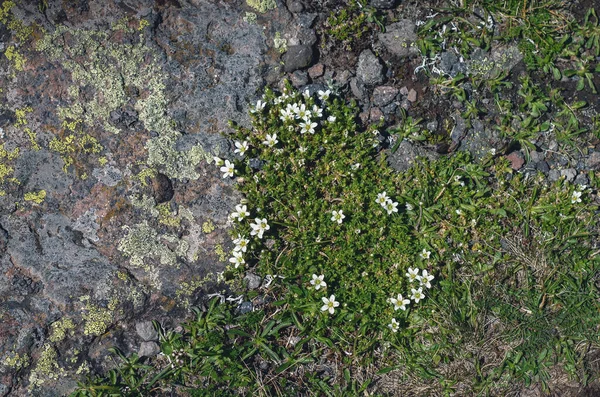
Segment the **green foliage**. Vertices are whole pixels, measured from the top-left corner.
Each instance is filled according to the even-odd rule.
[[[366,0],[348,0],[341,9],[332,11],[326,21],[326,28],[323,33],[331,42],[341,45],[348,50],[352,50],[356,42],[361,39],[364,35],[369,34],[376,25],[380,31],[384,31],[384,19],[374,7],[370,6]]]

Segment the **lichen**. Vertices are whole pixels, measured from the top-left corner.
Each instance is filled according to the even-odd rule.
[[[23,71],[26,60],[18,51],[13,45],[7,47],[4,53],[4,54],[8,60],[12,62],[15,70],[18,71]]]
[[[207,234],[208,234],[215,230],[215,226],[213,222],[210,220],[206,221],[202,224],[202,231]]]
[[[250,12],[246,12],[244,17],[243,18],[244,21],[250,24],[256,23],[257,17],[256,13]]]
[[[5,143],[0,143],[0,186],[4,185],[6,181],[7,182],[11,182],[16,184],[20,184],[18,180],[14,178],[8,178],[14,172],[14,168],[9,164],[18,158],[20,151],[18,147],[15,148],[11,151],[6,150],[4,147]],[[4,196],[6,193],[4,190],[0,189],[0,196]]]
[[[254,9],[261,13],[264,13],[268,11],[277,7],[276,1],[274,0],[246,0],[247,4]]]
[[[49,339],[51,342],[56,343],[64,340],[67,334],[73,334],[73,329],[75,328],[75,324],[71,318],[63,318],[51,324],[51,331]]]
[[[181,224],[181,218],[175,213],[171,212],[169,203],[161,203],[156,207],[159,213],[158,219],[161,224],[171,227],[179,227]]]
[[[45,190],[41,190],[37,192],[29,192],[24,194],[24,200],[33,202],[37,204],[41,204],[45,199],[47,194]]]
[[[80,125],[77,121],[68,122],[64,121],[62,125],[64,131],[69,131],[73,132],[59,137],[54,137],[49,143],[49,149],[59,153],[64,163],[63,171],[67,172],[69,167],[74,164],[78,158],[85,157],[101,153],[104,148],[95,137],[83,132]],[[79,171],[80,176],[85,171]]]
[[[32,371],[29,378],[30,388],[34,388],[43,384],[49,380],[57,380],[60,376],[64,375],[64,369],[60,368],[57,362],[57,353],[54,347],[50,344],[46,344],[42,347],[42,351],[36,363],[35,367]]]
[[[22,356],[16,352],[10,352],[5,358],[2,363],[4,365],[9,367],[16,371],[29,365],[30,359],[28,355],[26,354]]]
[[[214,250],[217,255],[218,255],[219,261],[224,262],[226,261],[227,255],[224,250],[221,244],[217,244]]]
[[[113,313],[110,309],[106,309],[92,304],[88,295],[80,297],[80,301],[85,302],[85,306],[82,318],[84,321],[84,334],[89,335],[98,336],[103,334],[113,321]]]
[[[277,49],[280,53],[284,54],[287,50],[287,40],[282,38],[280,32],[276,32],[273,39],[275,49]]]

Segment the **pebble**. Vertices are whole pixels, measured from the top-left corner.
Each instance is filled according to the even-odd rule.
[[[307,84],[308,82],[308,75],[306,71],[297,70],[290,74],[290,80],[293,86],[297,88],[301,87]]]
[[[560,174],[569,182],[573,182],[577,174],[576,170],[572,168],[567,169],[561,170]]]
[[[373,94],[373,104],[380,107],[388,104],[393,101],[398,94],[399,90],[397,88],[390,86],[379,86],[374,89]]]
[[[356,72],[357,78],[367,85],[373,85],[382,83],[384,80],[383,66],[377,56],[370,50],[366,48],[359,56],[359,58]]]
[[[155,342],[151,341],[141,342],[139,349],[138,350],[138,356],[141,357],[152,357],[156,355],[160,352],[160,348],[158,344]]]
[[[158,334],[153,325],[152,321],[142,321],[135,324],[137,334],[141,337],[143,341],[154,341],[158,340]]]
[[[517,170],[521,169],[525,162],[523,154],[519,151],[515,151],[506,156],[506,157],[511,163],[511,168],[516,171]]]
[[[312,80],[313,79],[323,76],[324,72],[324,65],[321,63],[317,63],[319,64],[314,65],[308,69],[308,74]]]
[[[248,289],[253,290],[254,290],[260,287],[262,281],[261,277],[255,274],[251,273],[247,273],[244,278],[247,284]]]
[[[311,47],[307,45],[295,45],[293,46],[289,46],[285,54],[283,55],[284,69],[285,72],[290,72],[308,67],[311,63],[313,58],[313,51]]]
[[[407,99],[411,102],[415,102],[417,99],[417,94],[416,90],[412,89],[411,89],[408,94]]]

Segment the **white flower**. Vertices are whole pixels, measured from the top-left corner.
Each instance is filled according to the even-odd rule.
[[[417,278],[422,286],[424,286],[429,289],[429,288],[431,288],[430,280],[431,282],[434,278],[434,276],[428,273],[428,271],[424,269],[422,272],[422,275],[417,277]]]
[[[301,146],[298,149],[298,151],[301,153],[305,153],[307,151],[307,147]]]
[[[295,110],[296,118],[297,119],[305,119],[308,117],[310,117],[310,111],[306,109],[306,105],[304,104],[302,104],[299,108],[298,106],[296,112]]]
[[[229,177],[233,177],[235,172],[234,165],[229,160],[225,160],[225,165],[220,168],[220,171],[224,173],[223,176],[223,178]]]
[[[234,251],[239,251],[246,252],[248,246],[249,240],[243,237],[239,234],[238,233],[238,238],[232,241],[235,245]]]
[[[327,119],[328,122],[331,123],[335,122],[336,121],[336,117],[334,116],[329,116]]]
[[[290,113],[294,115],[298,113],[300,110],[300,108],[298,104],[296,103],[292,104],[288,104],[286,107],[286,110]]]
[[[331,220],[338,223],[339,224],[341,224],[346,215],[343,214],[343,210],[341,210],[337,211],[333,210]]]
[[[411,289],[412,296],[409,298],[415,301],[415,303],[417,303],[421,300],[425,298],[425,296],[422,291],[422,287],[421,286],[418,290],[414,289]]]
[[[322,300],[324,304],[321,308],[321,311],[329,311],[330,315],[334,313],[335,307],[339,307],[339,302],[335,301],[335,297],[336,296],[332,295],[328,298],[322,296]]]
[[[288,103],[288,109],[281,109],[280,112],[281,115],[280,118],[282,121],[283,122],[290,121],[294,118],[294,114],[293,113],[289,108],[290,105]]]
[[[300,123],[301,130],[301,134],[307,133],[313,134],[315,133],[315,129],[313,128],[317,127],[317,123],[303,122],[304,123]]]
[[[318,93],[318,98],[323,101],[327,100],[329,97],[331,93],[330,90],[326,90],[326,91],[319,90]]]
[[[234,251],[233,253],[233,257],[230,258],[229,261],[230,262],[235,264],[235,268],[238,268],[240,265],[245,264],[245,260],[243,258],[243,253],[239,251]]]
[[[315,274],[312,275],[312,280],[310,280],[310,284],[314,286],[315,290],[319,290],[322,286],[324,289],[327,285],[325,281],[324,280],[324,275],[320,275],[318,276]]]
[[[415,208],[414,207],[412,204],[408,203],[406,203],[405,206],[407,211],[411,211]]]
[[[396,319],[392,318],[391,323],[387,325],[391,330],[391,331],[395,333],[397,332],[399,328],[399,324]]]
[[[266,103],[260,100],[258,100],[255,107],[250,110],[251,113],[256,113],[262,111],[265,107]]]
[[[310,92],[307,88],[303,93],[303,95],[307,100],[310,96]]]
[[[378,195],[377,196],[376,202],[382,206],[382,207],[385,206],[385,205],[389,199],[386,192],[385,191],[381,193],[376,194]]]
[[[256,235],[258,236],[261,240],[265,231],[270,229],[270,226],[268,224],[266,219],[255,218],[255,223],[251,223],[250,225],[253,230],[251,231],[251,235]]]
[[[396,310],[400,309],[404,311],[406,310],[406,305],[410,304],[410,300],[406,299],[404,299],[402,295],[398,293],[397,298],[390,298],[389,300],[394,306],[394,310]]]
[[[318,107],[317,105],[313,105],[312,112],[313,115],[314,113],[314,116],[320,118],[322,117],[322,113],[323,109]]]
[[[410,283],[418,279],[419,275],[419,268],[408,268],[408,272],[404,275],[409,278]]]
[[[397,202],[393,202],[390,200],[388,200],[385,205],[384,207],[388,213],[388,215],[392,214],[394,212],[398,212],[397,205],[398,207],[398,203]]]
[[[580,203],[581,201],[581,199],[582,191],[575,191],[572,193],[571,202],[572,203]]]
[[[274,145],[278,143],[277,136],[275,133],[271,135],[269,134],[266,135],[265,141],[261,142],[265,145],[269,147],[273,147]]]
[[[238,204],[235,208],[236,212],[232,212],[234,213],[230,214],[230,217],[233,221],[236,217],[238,221],[242,221],[245,217],[250,215],[251,214],[247,211],[247,207],[246,205]]]
[[[464,183],[465,182],[461,181],[461,176],[459,175],[455,175],[454,178],[455,182],[460,184],[460,185],[464,187]]]
[[[234,153],[239,153],[241,157],[242,156],[243,156],[248,149],[248,142],[246,141],[241,142],[237,141],[235,143],[236,148],[234,151]]]
[[[213,160],[216,166],[220,166],[219,167],[223,165],[224,163],[224,161],[220,158],[216,156],[213,156]]]
[[[421,253],[418,255],[423,259],[429,259],[430,257],[431,252],[426,250],[427,249],[423,249]]]
[[[462,210],[458,209],[454,211],[456,212],[455,213],[458,215],[462,215]]]
[[[356,163],[350,166],[352,170],[356,170],[360,168],[361,164],[360,163]]]

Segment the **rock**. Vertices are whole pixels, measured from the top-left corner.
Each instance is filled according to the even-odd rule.
[[[420,156],[428,158],[430,160],[436,160],[439,156],[437,153],[431,152],[410,142],[407,140],[403,140],[399,145],[395,153],[388,153],[387,160],[389,165],[397,171],[402,172],[408,170],[413,165],[416,158]]]
[[[395,102],[393,102],[389,104],[382,107],[381,110],[383,111],[384,115],[389,116],[394,115],[398,107],[397,103]]]
[[[301,87],[307,84],[308,82],[308,75],[306,71],[297,70],[290,74],[290,80],[293,86],[297,88]]]
[[[151,341],[146,341],[141,343],[139,348],[138,351],[138,356],[141,357],[152,357],[160,353],[160,349],[159,345],[155,342]]]
[[[238,311],[241,313],[239,314],[245,314],[253,311],[253,305],[251,302],[247,301],[244,301],[246,302],[242,302],[238,307]]]
[[[414,21],[403,19],[386,27],[386,32],[377,34],[379,40],[391,54],[399,58],[404,58],[417,56],[419,53],[415,43],[417,39],[416,28]]]
[[[354,96],[360,100],[361,100],[366,97],[366,90],[363,83],[359,79],[355,77],[350,80],[350,85],[351,91]]]
[[[408,92],[407,100],[411,102],[415,102],[417,99],[417,94],[416,90],[412,89]]]
[[[586,166],[593,170],[597,170],[600,169],[600,152],[596,151],[593,151],[589,156],[586,161]]]
[[[336,75],[336,83],[343,87],[347,85],[350,80],[352,76],[352,73],[348,70],[344,70],[342,71]]]
[[[510,71],[522,60],[523,56],[516,45],[500,45],[498,46],[494,46],[490,53],[478,48],[471,55],[470,60],[466,63],[466,67],[470,73],[480,75],[486,79],[494,76],[501,72]]]
[[[577,174],[576,170],[572,168],[568,168],[570,169],[565,169],[560,171],[561,176],[565,178],[568,182],[573,182]]]
[[[407,96],[409,92],[408,88],[406,86],[402,86],[404,87],[400,88],[399,93],[403,96]]]
[[[511,165],[511,168],[516,171],[520,169],[521,169],[525,162],[524,156],[523,155],[520,151],[516,151],[504,156],[510,161]]]
[[[580,173],[582,174],[578,174],[573,183],[584,186],[588,186],[589,184],[589,180],[588,176],[584,173]]]
[[[452,77],[454,77],[461,73],[465,73],[467,69],[466,63],[460,61],[460,58],[453,52],[443,52],[440,57],[440,69]]]
[[[397,95],[399,91],[396,87],[388,86],[379,86],[374,89],[373,94],[373,104],[380,107],[388,104],[394,100]]]
[[[378,9],[389,9],[394,8],[396,4],[396,0],[370,0],[370,5]]]
[[[549,171],[548,175],[548,179],[550,182],[554,182],[558,180],[560,178],[561,174],[559,170],[553,169]]]
[[[536,163],[536,169],[541,172],[547,175],[550,170],[550,168],[548,164],[545,160],[539,161],[541,162]]]
[[[359,57],[356,74],[359,80],[366,85],[373,85],[382,83],[384,81],[383,66],[377,56],[375,56],[371,50],[367,49],[362,52]]]
[[[303,28],[311,28],[318,14],[314,13],[304,13],[296,16],[296,20],[299,26]]]
[[[287,52],[283,55],[284,69],[287,72],[291,72],[300,69],[307,68],[311,64],[313,57],[313,51],[311,47],[307,45],[296,45],[288,47]]]
[[[438,127],[438,123],[437,120],[433,120],[428,122],[427,122],[426,126],[427,130],[432,131],[430,132],[434,132],[436,131]]]
[[[324,72],[324,65],[321,63],[317,63],[319,64],[314,65],[308,69],[308,73],[311,79],[314,79],[323,76]]]
[[[296,14],[300,13],[304,10],[304,6],[303,5],[300,1],[294,0],[289,0],[285,3],[289,11]]]
[[[247,273],[244,278],[247,284],[248,289],[250,290],[254,290],[260,287],[260,286],[262,282],[262,278],[259,276],[255,274],[251,273]]]
[[[158,333],[154,327],[152,321],[142,321],[135,324],[137,334],[141,337],[143,341],[157,341],[159,337]]]
[[[384,115],[380,108],[376,107],[374,107],[370,109],[370,118],[371,122],[378,122],[381,120],[380,119],[384,118]]]

